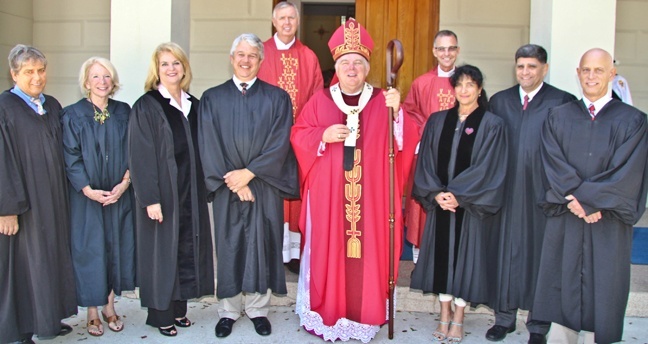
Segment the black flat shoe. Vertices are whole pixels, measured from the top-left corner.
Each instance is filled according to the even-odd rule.
[[[215,333],[216,337],[223,338],[228,336],[231,334],[233,325],[234,324],[236,320],[230,319],[232,318],[226,318],[224,317],[220,319],[215,328]]]
[[[158,327],[159,333],[165,336],[173,337],[177,335],[177,329],[174,327],[176,326],[172,326],[167,328]]]
[[[61,322],[61,328],[58,334],[58,336],[64,336],[72,332],[73,330],[73,328],[69,325]]]
[[[266,336],[271,334],[271,325],[267,317],[258,317],[254,318],[251,318],[252,323],[253,322],[255,330],[259,335]]]
[[[175,325],[179,327],[184,327],[182,328],[190,327],[192,323],[191,322],[186,316],[181,319],[175,319]]]
[[[538,333],[530,333],[528,344],[547,344],[546,336]]]
[[[498,325],[493,325],[486,333],[485,338],[490,341],[500,341],[504,339],[508,333],[511,333],[515,331],[515,326],[508,328],[504,326]]]

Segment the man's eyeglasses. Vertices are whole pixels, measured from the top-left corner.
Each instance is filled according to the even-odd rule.
[[[455,52],[458,50],[458,46],[451,46],[447,47],[434,47],[434,49],[438,52],[446,52],[444,51],[451,52]]]

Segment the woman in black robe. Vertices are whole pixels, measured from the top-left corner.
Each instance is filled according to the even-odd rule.
[[[102,315],[111,331],[120,332],[124,325],[115,311],[114,302],[115,295],[121,295],[121,290],[135,290],[135,245],[134,222],[132,214],[132,196],[128,166],[126,138],[130,108],[128,104],[110,99],[119,88],[118,76],[112,63],[105,58],[93,57],[82,64],[80,75],[80,87],[86,97],[63,109],[62,115],[64,154],[69,185],[71,220],[71,248],[77,292],[78,306],[87,307],[87,330],[90,335],[99,336],[103,335],[103,326],[99,317],[97,306],[103,306]]]
[[[174,336],[178,333],[175,326],[188,327],[192,323],[186,318],[187,299],[214,294],[214,279],[212,242],[204,179],[197,142],[197,118],[198,100],[187,93],[192,77],[188,59],[183,50],[175,43],[165,43],[158,46],[153,54],[145,86],[146,93],[133,106],[129,128],[129,164],[137,205],[136,209],[137,257],[137,277],[142,307],[148,307],[147,324],[159,328],[160,333],[167,336]]]
[[[454,108],[433,114],[426,124],[421,142],[412,195],[422,204],[427,213],[427,217],[419,259],[412,275],[411,288],[438,294],[441,308],[440,322],[433,334],[439,341],[460,342],[463,338],[464,309],[469,301],[473,304],[487,304],[491,296],[488,277],[495,275],[488,269],[494,269],[494,265],[488,266],[490,252],[495,252],[497,214],[503,201],[500,189],[503,183],[506,163],[506,147],[505,124],[500,118],[487,111],[487,99],[482,87],[483,79],[481,72],[474,66],[466,65],[457,68],[450,80],[456,94],[456,104]],[[454,314],[451,305],[454,298]]]

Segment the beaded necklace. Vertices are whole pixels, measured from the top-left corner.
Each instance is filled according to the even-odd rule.
[[[110,114],[108,111],[107,106],[102,110],[97,106],[88,98],[88,101],[92,104],[94,112],[94,119],[95,121],[101,123],[99,124],[104,124],[105,121],[110,118]]]

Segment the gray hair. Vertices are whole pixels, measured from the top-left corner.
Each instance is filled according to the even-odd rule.
[[[264,56],[264,49],[263,42],[259,38],[259,37],[254,34],[250,33],[244,33],[237,37],[233,42],[232,46],[230,50],[230,56],[234,56],[235,51],[239,44],[244,41],[246,42],[258,50],[260,60],[263,60]]]
[[[17,74],[22,68],[24,63],[31,60],[35,62],[41,62],[46,68],[47,64],[47,60],[43,53],[35,47],[29,46],[23,44],[19,44],[12,48],[8,57],[9,66],[12,73]]]
[[[289,1],[280,1],[274,8],[272,14],[272,18],[275,18],[277,12],[285,8],[291,7],[295,10],[296,14],[296,18],[299,19],[299,11],[296,5],[293,3]]]
[[[440,31],[439,31],[435,34],[433,42],[436,43],[436,40],[441,37],[454,37],[458,44],[458,38],[456,34],[453,31],[449,30],[442,30]]]

